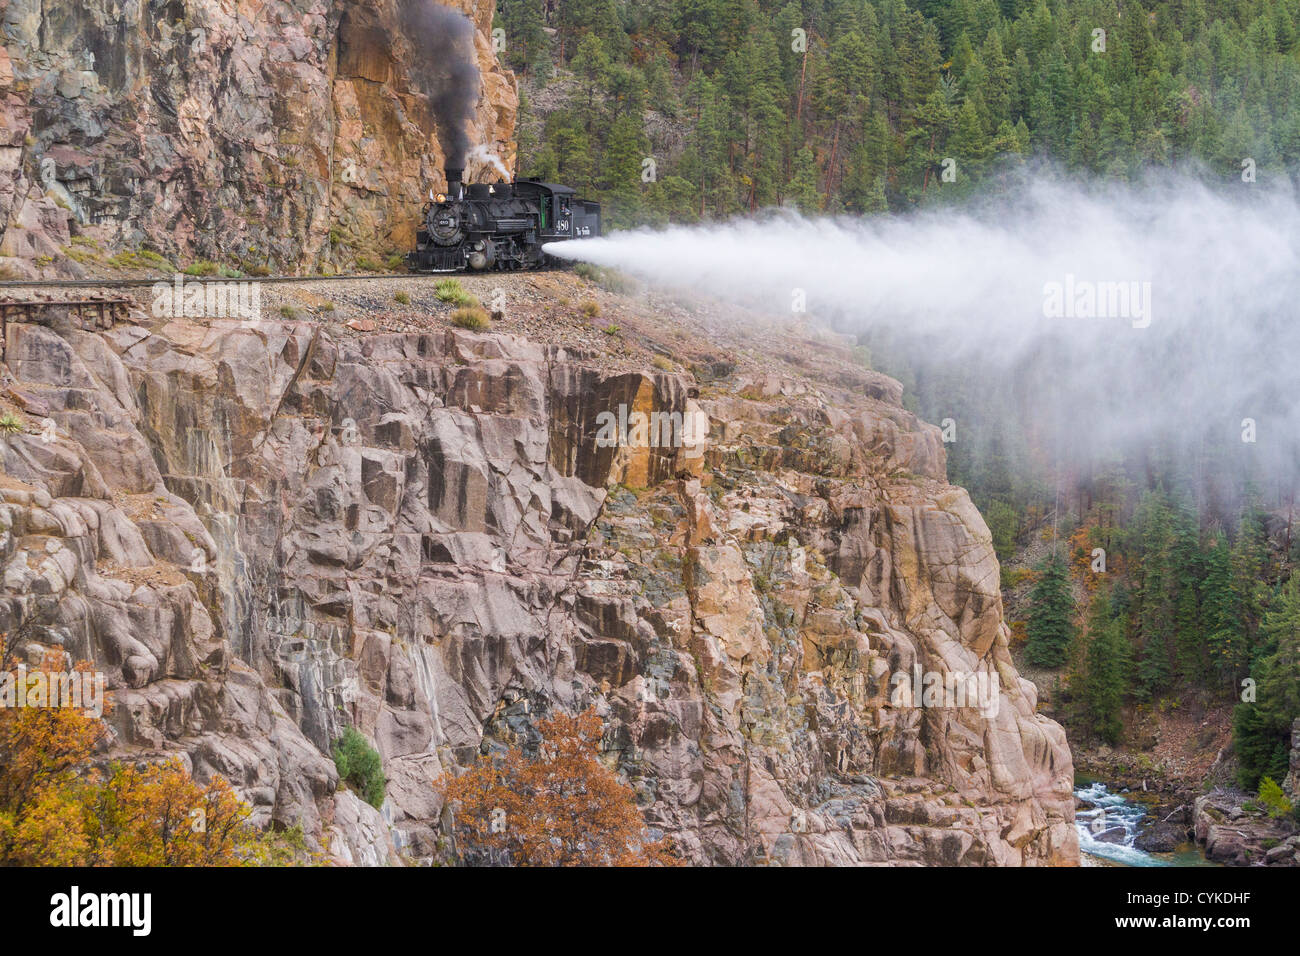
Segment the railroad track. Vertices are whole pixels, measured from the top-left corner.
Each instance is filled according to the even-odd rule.
[[[181,275],[185,283],[207,283],[245,281],[269,284],[285,284],[315,282],[409,279],[425,278],[434,280],[452,276],[473,275],[473,273],[388,273],[384,274],[313,276],[244,276],[234,277]],[[159,282],[169,283],[174,281],[175,275],[166,277],[113,279],[40,280],[0,280],[0,291],[10,288],[128,288],[151,287]],[[481,275],[494,275],[497,273],[486,272]]]
[[[245,281],[269,284],[286,284],[316,282],[365,281],[404,279],[427,279],[436,280],[448,277],[504,276],[569,270],[573,266],[569,261],[525,270],[455,271],[364,274],[349,274],[306,276],[194,276],[180,273],[150,278],[98,278],[67,280],[0,280],[0,290],[11,288],[131,288],[150,287],[160,282],[167,283],[173,282],[178,274],[186,283],[221,283],[235,281]]]

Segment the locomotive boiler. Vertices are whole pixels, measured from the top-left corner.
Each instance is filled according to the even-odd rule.
[[[509,183],[462,183],[462,169],[447,169],[448,192],[434,196],[424,209],[422,227],[417,230],[417,247],[407,258],[412,272],[441,272],[538,269],[551,263],[541,247],[548,242],[600,236],[601,224],[600,203],[577,198],[572,187],[543,182],[534,178],[521,178]]]

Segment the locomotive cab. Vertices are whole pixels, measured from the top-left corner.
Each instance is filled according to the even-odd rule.
[[[541,210],[540,233],[545,241],[594,237],[600,235],[600,204],[596,202],[579,199],[571,187],[543,182],[536,179],[527,178],[516,181],[514,190],[536,196]]]

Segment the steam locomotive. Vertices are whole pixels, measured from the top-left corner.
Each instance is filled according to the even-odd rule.
[[[434,196],[424,210],[423,227],[418,230],[416,249],[407,256],[411,271],[440,272],[536,269],[548,264],[550,257],[542,252],[543,243],[600,236],[601,226],[600,203],[576,198],[573,188],[543,182],[534,178],[520,178],[511,183],[485,184],[462,184],[462,169],[447,169],[448,193]]]

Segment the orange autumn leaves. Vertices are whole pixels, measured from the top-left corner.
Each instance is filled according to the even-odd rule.
[[[516,747],[497,759],[482,759],[462,775],[443,782],[444,793],[452,808],[457,851],[468,862],[540,866],[627,866],[672,865],[675,861],[664,841],[649,842],[633,793],[596,756],[603,723],[591,709],[576,716],[558,714],[537,723],[543,739],[536,757],[528,758]]]
[[[275,834],[261,834],[247,822],[251,811],[222,778],[203,786],[193,780],[180,760],[139,764],[108,763],[100,756],[107,729],[101,721],[74,707],[0,708],[0,865],[195,866],[295,863],[310,855]],[[465,862],[542,866],[587,865],[616,866],[672,865],[676,862],[664,841],[650,841],[632,790],[598,759],[602,720],[590,710],[575,716],[558,714],[537,724],[543,740],[535,756],[513,748],[498,760],[481,760],[459,777],[445,782],[457,850]],[[64,669],[62,652],[52,652],[41,667],[49,674]]]
[[[260,835],[246,825],[249,808],[239,800],[225,780],[217,779],[205,787],[195,783],[178,759],[141,768],[117,765],[108,773],[94,770],[64,785],[45,788],[16,813],[0,812],[0,852],[8,865],[144,866],[233,866],[254,862],[260,850]]]
[[[179,760],[141,766],[113,764],[104,767],[88,766],[107,731],[103,723],[74,707],[0,708],[0,865],[162,866],[233,865],[267,861],[276,848],[246,823],[250,811],[221,777],[204,786],[195,782]],[[50,652],[40,667],[46,674],[62,671],[63,653]]]

